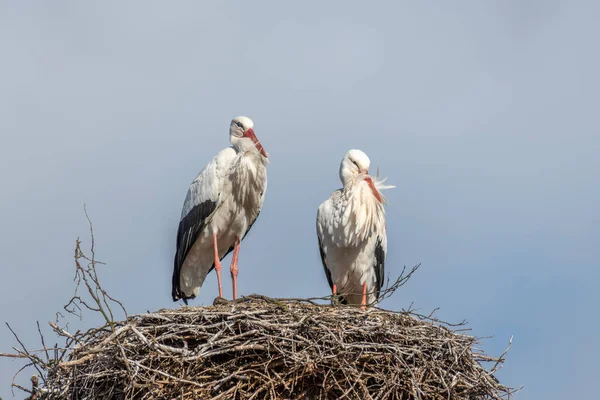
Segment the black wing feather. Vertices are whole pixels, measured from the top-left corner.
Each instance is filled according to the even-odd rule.
[[[185,259],[199,235],[205,226],[205,220],[213,213],[217,205],[216,201],[207,200],[193,207],[190,211],[180,222],[177,235],[177,248],[174,260],[174,269],[172,281],[172,293],[173,301],[177,301],[182,298],[186,305],[188,298],[194,298],[194,296],[188,297],[180,290],[180,271]]]
[[[385,279],[384,272],[385,256],[385,252],[382,245],[382,240],[378,236],[375,249],[375,264],[374,266],[376,278],[376,289],[377,299],[379,299],[381,287],[382,287]]]
[[[327,280],[330,287],[333,291],[333,283],[329,269],[327,267],[325,259],[326,256],[324,251],[320,237],[317,235],[318,237],[318,241],[320,254],[322,263]]]
[[[333,282],[331,277],[331,273],[328,268],[326,264],[326,257],[325,253],[323,249],[322,243],[319,235],[317,234],[320,254],[323,267],[328,283],[332,291],[333,289]],[[347,299],[343,296],[338,295],[338,302],[342,304],[347,304]],[[317,233],[318,233],[318,225],[317,227]]]

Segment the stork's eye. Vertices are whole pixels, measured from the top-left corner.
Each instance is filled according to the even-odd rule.
[[[237,126],[243,129],[243,124],[241,122],[237,121],[235,122]]]
[[[360,169],[356,161],[352,160],[351,161],[357,168],[357,169],[361,170]]]

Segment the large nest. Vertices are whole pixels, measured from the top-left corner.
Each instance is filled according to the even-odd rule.
[[[93,331],[72,350],[68,359],[48,370],[43,397],[53,399],[260,399],[499,399],[509,397],[510,389],[500,384],[479,362],[493,359],[473,350],[475,338],[408,314],[372,309],[366,311],[346,306],[326,306],[291,300],[277,300],[251,295],[235,303],[223,302],[207,307],[187,307],[132,316],[110,329]]]
[[[29,400],[49,399],[299,399],[466,399],[473,400],[509,398],[513,390],[500,384],[493,375],[503,362],[504,352],[499,358],[492,358],[475,349],[476,338],[465,334],[462,325],[456,327],[410,311],[394,312],[373,308],[364,311],[355,307],[337,305],[336,298],[306,299],[275,299],[254,295],[232,302],[220,299],[212,306],[182,308],[129,316],[121,303],[110,296],[101,285],[96,270],[93,229],[90,221],[91,259],[84,255],[77,239],[74,257],[76,270],[74,295],[64,307],[67,312],[81,317],[83,310],[93,311],[104,318],[105,324],[97,328],[72,333],[58,321],[50,324],[55,334],[66,342],[62,345],[47,346],[39,324],[38,329],[43,349],[29,350],[9,326],[20,346],[13,355],[0,352],[0,356],[25,359],[29,362],[15,374],[32,365],[39,374],[32,377],[32,390],[13,382],[13,386],[30,393]],[[408,280],[419,266],[415,266],[408,274],[402,273],[395,283],[384,290],[383,298],[388,297]],[[116,321],[112,310],[116,304],[124,314],[125,321]],[[334,305],[318,304],[318,300],[331,300]],[[494,363],[489,371],[482,366],[482,362]]]

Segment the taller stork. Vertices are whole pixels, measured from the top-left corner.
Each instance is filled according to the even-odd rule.
[[[395,187],[383,184],[385,180],[373,179],[369,174],[370,160],[363,151],[352,149],[347,152],[341,163],[339,172],[343,187],[337,190],[318,207],[317,220],[317,234],[321,257],[326,276],[333,293],[341,295],[342,303],[360,305],[364,308],[377,302],[384,278],[384,269],[387,246],[384,200],[380,190]]]
[[[229,252],[234,251],[230,268],[233,290],[233,299],[237,298],[238,261],[240,244],[257,218],[262,207],[267,186],[267,154],[255,134],[253,121],[249,118],[242,116],[232,119],[228,133],[231,146],[220,151],[202,170],[190,185],[183,207],[177,234],[177,242],[172,283],[172,297],[174,302],[182,298],[187,305],[187,300],[197,296],[204,281],[209,272],[215,269],[217,276],[219,296],[223,297],[221,274],[222,267],[220,262]]]

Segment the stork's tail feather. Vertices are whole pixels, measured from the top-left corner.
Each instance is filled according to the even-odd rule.
[[[175,264],[172,280],[172,296],[174,303],[181,299],[188,306],[188,299],[194,299],[196,295],[188,296],[181,290],[180,277],[181,269],[178,262],[178,254],[176,254],[174,262]]]
[[[183,300],[184,304],[188,306],[188,300],[193,299],[196,297],[195,295],[187,296],[186,297],[185,293],[179,291],[179,288],[175,289],[175,287],[172,292],[172,297],[174,302],[176,302],[179,300]]]

